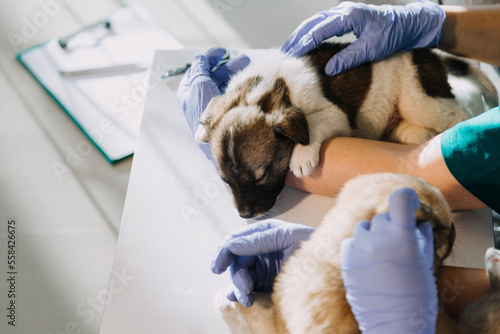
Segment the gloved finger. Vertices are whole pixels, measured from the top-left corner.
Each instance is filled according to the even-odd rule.
[[[367,51],[369,49],[369,45],[360,38],[352,43],[347,47],[336,54],[328,61],[325,67],[325,73],[328,75],[333,76],[358,66],[362,64],[373,60],[368,56]]]
[[[419,208],[420,204],[419,198],[417,194],[414,189],[408,188],[403,188],[395,191],[389,196],[389,214],[391,223],[401,226],[407,227],[413,229],[416,227],[416,210]]]
[[[288,224],[294,224],[278,219],[268,219],[266,220],[258,221],[258,222],[247,225],[227,235],[224,239],[224,241],[229,241],[236,238],[248,236],[257,233],[266,231],[270,229],[282,227]],[[299,225],[298,223],[294,225]]]
[[[211,271],[215,274],[220,274],[224,272],[230,266],[233,261],[235,257],[229,250],[226,244],[218,248],[218,250],[212,261],[211,266]]]
[[[220,48],[215,48],[208,51],[206,55],[199,55],[194,58],[190,67],[186,71],[179,85],[178,92],[178,100],[179,98],[179,94],[183,92],[188,91],[190,86],[195,78],[200,75],[204,75],[208,77],[211,69],[219,62],[222,58],[224,54],[224,49]]]
[[[204,77],[198,76],[183,94],[179,97],[179,103],[181,106],[186,120],[193,134],[195,134],[200,125],[199,122],[201,116],[212,99],[221,93],[213,81],[208,77]]]
[[[236,257],[234,262],[230,268],[231,274],[231,278],[234,289],[233,290],[237,299],[243,306],[248,307],[254,302],[250,296],[253,296],[254,282],[250,274],[249,269],[249,264],[251,267],[251,263],[248,262],[248,257]]]
[[[414,233],[416,225],[416,211],[419,205],[419,201],[418,196],[414,190],[410,188],[402,188],[393,192],[389,197],[389,213],[375,216],[372,220],[372,224],[371,231],[375,234],[389,238],[390,235],[396,235],[400,238],[407,238],[414,239]]]
[[[287,223],[279,220],[266,220],[243,227],[232,233],[226,236],[221,247],[217,251],[212,262],[211,267],[212,273],[219,274],[225,271],[233,261],[234,257],[234,254],[241,255],[256,255],[268,253],[257,248],[253,245],[251,240],[245,238],[253,234],[259,233],[282,226]],[[229,247],[232,241],[239,238],[238,243],[233,249],[236,253],[232,253]],[[267,237],[274,241],[274,236]]]
[[[398,224],[393,221],[389,213],[381,213],[372,218],[371,227],[372,238],[376,238],[382,242],[397,242],[402,242],[404,239],[407,242],[415,239],[414,233],[415,233],[414,224],[412,228],[409,224]]]
[[[429,222],[424,222],[417,225],[417,231],[416,229],[418,244],[419,244],[419,248],[421,252],[425,257],[429,259],[430,263],[434,262],[433,261],[434,255],[434,242],[432,226]]]
[[[250,59],[247,55],[243,54],[241,54],[236,57],[231,59],[225,64],[220,68],[225,68],[226,70],[234,73],[244,68],[249,65],[250,61]]]
[[[432,243],[434,238],[433,237],[433,231],[430,222],[422,222],[418,224],[417,223],[417,228],[420,232],[423,238],[424,236],[425,240]]]
[[[335,21],[336,16],[325,16],[324,19],[317,24],[306,34],[291,48],[287,54],[296,57],[300,57],[310,52],[325,40],[330,38],[334,36],[340,36],[338,25]]]
[[[308,240],[313,232],[315,231],[315,228],[298,224],[289,223],[283,227],[279,228],[276,234],[276,244],[275,249],[279,252],[281,251],[283,263],[287,261],[290,256],[292,256],[295,250],[299,248],[302,242]]]
[[[371,222],[368,220],[362,220],[355,225],[353,235],[355,238],[360,234],[364,234],[365,232],[363,231],[370,231],[371,227]]]
[[[208,58],[204,55],[197,55],[193,60],[189,69],[188,68],[189,74],[189,85],[191,85],[195,79],[199,77],[200,76],[204,77],[209,78],[210,72],[211,70],[215,65],[212,66]],[[216,57],[211,57],[211,61],[215,61]]]
[[[366,261],[366,257],[368,253],[372,253],[376,249],[377,243],[377,239],[370,233],[372,221],[364,220],[359,222],[355,225],[352,237],[344,239],[341,243],[340,249],[341,265],[342,267],[346,268],[352,265],[358,265]]]
[[[355,247],[354,242],[354,237],[350,238],[343,239],[340,246],[341,269],[347,267],[351,262],[352,251]]]
[[[231,241],[230,242],[228,247],[231,253],[245,256],[265,254],[283,250],[283,239],[280,234],[280,242],[277,241],[277,237],[281,231],[279,228],[272,228],[267,230],[247,236],[243,238],[236,238]]]
[[[370,239],[371,238],[370,233],[372,222],[371,222],[367,220],[364,220],[357,223],[354,228],[352,239],[352,244],[356,247],[361,246],[367,243]]]
[[[189,126],[194,134],[199,125],[199,119],[209,101],[214,95],[215,84],[211,85],[201,80],[196,83],[191,80],[191,68],[188,69],[182,78],[178,88],[176,96],[180,107],[183,111]]]
[[[314,228],[299,224],[285,222],[277,220],[267,220],[256,226],[250,225],[254,232],[243,237],[233,238],[229,243],[228,249],[234,254],[243,255],[257,255],[270,253],[278,251],[283,251],[294,246],[303,241],[308,239]]]
[[[252,292],[252,294],[244,294],[239,291],[240,290],[235,289],[234,292],[235,297],[238,302],[243,306],[247,308],[252,306],[255,300],[255,296]]]
[[[318,13],[310,18],[302,22],[286,40],[281,48],[281,52],[287,53],[291,56],[298,56],[293,52],[288,52],[297,45],[304,35],[308,34],[313,27],[314,27],[325,19],[325,16]]]
[[[226,296],[229,301],[236,302],[237,300],[236,296],[233,290],[232,290],[226,295],[228,296]]]
[[[214,81],[222,92],[226,89],[220,89],[224,88],[232,75],[246,67],[250,62],[250,58],[243,54],[235,58],[230,60],[226,63],[216,69],[212,73],[212,77]]]
[[[189,87],[191,72],[191,67],[189,67],[186,71],[181,80],[177,91],[177,99],[180,105],[184,105],[184,100],[186,99],[186,95],[189,91]]]
[[[245,257],[237,256],[233,262],[230,267],[230,273],[232,282],[235,287],[241,292],[245,294],[249,294],[253,292],[254,288],[254,281],[250,272],[250,268],[255,265],[255,256]]]
[[[225,49],[218,47],[214,47],[207,51],[205,55],[208,61],[208,66],[209,70],[211,70],[221,61],[224,56],[225,52],[226,52]]]
[[[254,294],[249,294],[251,295],[247,295],[243,298],[240,297],[241,300],[242,298],[242,302],[239,303],[245,307],[249,307],[254,304],[255,296]],[[227,296],[226,296],[229,301],[234,302],[239,302],[235,292],[234,290],[228,293]],[[247,304],[245,305],[241,304],[243,303]]]

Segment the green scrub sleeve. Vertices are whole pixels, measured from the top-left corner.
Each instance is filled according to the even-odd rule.
[[[441,140],[441,149],[444,160],[448,168],[452,174],[461,185],[488,206],[498,212],[500,212],[500,109],[497,107],[469,120],[462,122],[447,130],[443,134]]]

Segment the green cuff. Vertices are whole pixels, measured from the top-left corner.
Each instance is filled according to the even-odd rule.
[[[443,134],[441,140],[441,150],[445,163],[452,174],[461,185],[484,203],[496,211],[500,211],[500,109],[497,107],[469,120],[462,122],[447,130]]]

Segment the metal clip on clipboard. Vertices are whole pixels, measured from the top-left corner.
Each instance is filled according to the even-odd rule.
[[[60,71],[60,74],[64,77],[77,77],[91,75],[120,75],[145,70],[149,68],[147,65],[140,63],[126,63],[128,64],[123,64],[90,68],[71,71]],[[64,51],[70,51],[68,47],[71,40],[81,34],[90,30],[100,28],[104,28],[108,31],[111,31],[112,27],[111,23],[109,19],[104,19],[89,25],[84,26],[78,30],[72,33],[58,39],[57,42]]]
[[[58,40],[59,45],[65,50],[69,49],[68,48],[68,44],[70,40],[84,32],[102,26],[107,30],[111,30],[111,23],[108,19],[104,19],[89,25],[85,26],[84,26],[80,29],[59,39]]]

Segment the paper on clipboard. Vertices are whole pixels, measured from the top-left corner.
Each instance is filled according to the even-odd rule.
[[[145,68],[151,65],[155,49],[183,49],[182,44],[154,19],[152,15],[142,6],[135,5],[120,9],[108,18],[111,28],[99,27],[87,30],[73,37],[68,43],[67,48],[62,48],[56,39],[32,48],[18,54],[18,59],[84,132],[104,155],[111,164],[133,154],[142,116],[143,108],[150,77],[152,71]],[[138,67],[136,71],[124,71],[124,73],[99,73],[87,75],[62,76],[60,71],[74,71],[128,64],[144,64],[145,69]]]

